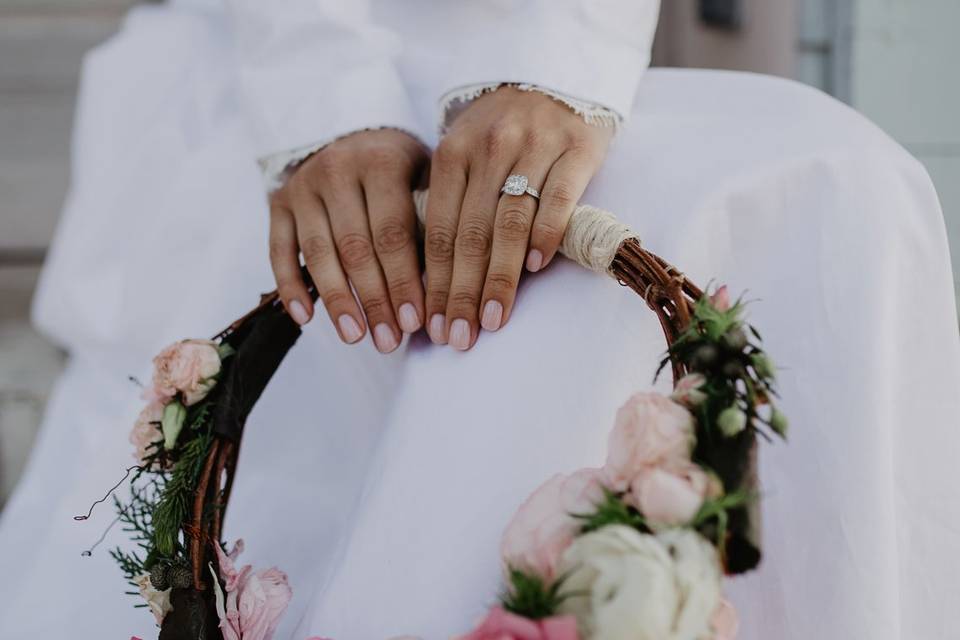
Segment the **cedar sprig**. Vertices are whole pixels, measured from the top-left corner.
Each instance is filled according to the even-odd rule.
[[[199,434],[182,445],[179,458],[174,466],[169,480],[165,485],[161,496],[153,513],[154,543],[158,553],[165,558],[173,557],[178,548],[180,528],[188,516],[192,498],[208,452],[212,443],[212,434],[208,430]]]

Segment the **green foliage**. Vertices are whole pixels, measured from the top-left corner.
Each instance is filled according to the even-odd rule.
[[[710,538],[714,538],[716,545],[722,554],[725,547],[725,540],[730,517],[728,511],[741,508],[752,500],[751,495],[743,491],[738,491],[715,498],[707,498],[692,521],[691,526]]]
[[[159,501],[153,513],[154,543],[158,553],[164,557],[172,557],[178,549],[180,528],[188,516],[194,491],[212,441],[212,435],[208,432],[199,434],[182,445],[179,458],[173,468],[170,479],[166,482]]]
[[[594,512],[586,514],[570,514],[576,518],[582,520],[581,533],[586,533],[600,529],[606,526],[618,524],[625,525],[647,533],[649,530],[643,517],[638,511],[624,502],[619,495],[607,489],[604,489],[605,499],[602,503],[598,504]]]
[[[501,603],[504,609],[519,616],[535,620],[551,617],[556,614],[558,608],[564,598],[559,592],[562,583],[562,579],[555,581],[552,585],[548,585],[543,579],[538,576],[527,573],[519,569],[511,567],[509,571],[509,586],[500,596]]]

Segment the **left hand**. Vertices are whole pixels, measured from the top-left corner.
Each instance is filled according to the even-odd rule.
[[[613,132],[611,128],[590,125],[564,105],[540,93],[502,87],[471,102],[456,119],[433,155],[426,218],[425,251],[427,280],[426,313],[428,334],[436,344],[449,344],[459,350],[469,349],[476,341],[480,327],[496,332],[510,317],[522,268],[535,272],[546,266],[556,253],[573,210],[605,156]],[[509,174],[527,175],[530,187],[540,190],[540,201],[528,194],[516,196],[500,193]]]

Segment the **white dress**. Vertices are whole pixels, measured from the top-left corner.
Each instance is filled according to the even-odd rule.
[[[749,313],[781,369],[782,407],[792,419],[790,443],[763,447],[761,462],[766,557],[760,569],[727,585],[741,616],[743,640],[960,639],[956,596],[960,571],[960,488],[955,471],[960,445],[960,346],[944,227],[935,192],[921,165],[861,116],[814,90],[787,81],[733,72],[652,70],[640,81],[628,121],[583,200],[614,211],[641,233],[645,246],[677,264],[702,285],[715,278],[756,300]],[[395,353],[382,357],[369,342],[345,347],[324,321],[310,324],[249,419],[225,536],[246,539],[245,561],[286,570],[296,595],[276,637],[376,640],[407,633],[433,640],[466,631],[498,593],[498,538],[516,505],[549,474],[601,463],[614,411],[632,392],[648,388],[664,344],[656,320],[637,295],[563,260],[524,280],[509,325],[463,354],[416,336]],[[107,506],[86,523],[71,520],[115,482],[132,459],[126,437],[141,402],[126,375],[146,376],[152,354],[175,338],[210,335],[255,303],[258,292],[272,288],[266,249],[267,216],[255,156],[261,153],[241,112],[225,22],[220,11],[177,4],[135,10],[121,32],[86,60],[75,139],[74,183],[36,302],[35,321],[73,356],[53,396],[29,468],[0,520],[0,639],[154,637],[152,616],[134,605],[105,549],[125,539],[116,529],[90,558],[79,555],[113,518]],[[410,75],[429,59],[418,31],[451,17],[407,9],[391,23],[416,45],[403,52],[400,77],[410,96],[411,123],[436,123],[436,95],[447,89],[432,74]],[[464,75],[464,83],[531,78]]]

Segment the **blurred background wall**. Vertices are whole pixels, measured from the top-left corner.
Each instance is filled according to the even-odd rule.
[[[960,21],[960,0],[664,0],[654,58],[656,65],[740,69],[798,79],[842,99],[871,118],[925,163],[940,193],[952,246],[960,252],[960,85],[957,67],[960,62],[960,41],[954,32]],[[133,0],[0,0],[0,504],[9,492],[24,463],[50,389],[63,362],[63,355],[29,327],[28,314],[32,291],[68,185],[71,122],[82,53],[114,33]]]

